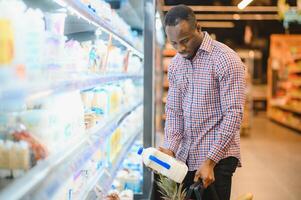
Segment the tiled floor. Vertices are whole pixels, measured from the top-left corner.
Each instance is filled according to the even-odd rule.
[[[233,178],[232,197],[231,199],[235,200],[239,195],[248,192],[252,192],[254,196],[254,200],[301,200],[301,134],[288,129],[270,121],[263,116],[259,116],[254,118],[252,130],[251,131],[249,137],[242,137],[241,142],[243,164],[243,168],[238,168]]]

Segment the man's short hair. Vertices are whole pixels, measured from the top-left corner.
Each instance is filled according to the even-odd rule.
[[[164,26],[176,26],[180,21],[184,20],[188,22],[192,28],[196,28],[196,19],[195,15],[193,11],[190,7],[180,4],[182,5],[179,5],[175,6],[168,11],[165,17],[164,22]]]

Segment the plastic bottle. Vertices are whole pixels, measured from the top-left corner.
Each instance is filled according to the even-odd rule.
[[[174,181],[181,184],[187,174],[188,168],[185,163],[179,161],[173,157],[170,156],[152,147],[148,148],[145,149],[141,147],[138,151],[138,155],[142,155],[143,161],[144,164],[148,167],[169,178]]]

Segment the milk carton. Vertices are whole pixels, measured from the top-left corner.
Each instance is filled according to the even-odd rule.
[[[138,154],[142,156],[144,164],[148,167],[152,169],[178,183],[182,183],[187,173],[188,169],[188,168],[185,163],[182,162],[162,152],[157,149],[152,147],[148,148],[145,149],[141,147],[138,151]]]

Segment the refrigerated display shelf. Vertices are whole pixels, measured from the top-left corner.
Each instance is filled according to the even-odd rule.
[[[87,139],[84,137],[82,137],[77,139],[70,143],[71,144],[65,145],[69,148],[65,148],[57,153],[50,156],[46,159],[41,161],[34,167],[30,170],[23,176],[15,180],[9,185],[7,187],[0,191],[0,199],[18,200],[23,198],[30,193],[34,192],[34,190],[50,173],[64,161],[68,158],[76,151],[81,147],[87,144]]]
[[[139,49],[134,46],[132,42],[129,41],[127,37],[123,36],[119,33],[116,32],[116,28],[112,27],[112,25],[107,21],[98,16],[94,13],[86,6],[79,0],[54,0],[62,3],[60,3],[63,7],[66,3],[67,10],[68,9],[72,8],[71,12],[75,12],[79,15],[81,16],[89,22],[97,26],[109,34],[113,34],[115,39],[116,39],[122,44],[132,51],[141,58],[143,58],[143,53]]]
[[[70,11],[72,15],[76,14],[78,16],[75,18],[81,18],[87,22],[85,26],[86,31],[95,31],[97,27],[109,34],[112,34],[115,39],[121,44],[129,49],[135,54],[142,58],[143,56],[142,50],[137,47],[137,45],[134,45],[134,41],[130,41],[130,38],[124,33],[120,33],[114,25],[108,20],[96,15],[88,6],[83,4],[81,0],[45,0],[41,1],[31,0],[23,0],[29,7],[38,8],[46,12],[51,12],[55,11],[55,12],[61,8],[65,8]],[[73,33],[78,32],[83,32],[83,30],[79,30],[75,29],[75,30],[69,32]],[[79,24],[79,21],[77,21],[77,26],[82,26],[82,24]],[[69,30],[68,32],[64,34],[68,34]]]
[[[69,80],[46,84],[44,83],[43,85],[37,84],[34,82],[15,85],[11,88],[0,89],[0,101],[7,101],[19,99],[34,100],[65,92],[69,91],[78,90],[82,90],[90,88],[101,84],[105,84],[123,80],[128,79],[142,79],[144,76],[138,75],[115,74],[117,75],[90,75],[82,79],[76,80]],[[36,87],[36,85],[40,85],[41,86]]]
[[[35,189],[37,187],[57,168],[64,163],[67,163],[69,159],[72,159],[72,155],[80,149],[90,146],[89,145],[95,138],[104,138],[115,130],[122,121],[133,111],[143,103],[139,102],[140,103],[135,104],[127,109],[123,110],[116,118],[116,116],[112,117],[105,122],[100,124],[92,129],[87,130],[88,134],[85,136],[77,138],[72,141],[63,148],[56,153],[41,161],[38,165],[34,167],[25,175],[21,178],[17,179],[0,192],[0,199],[5,199],[16,200],[24,198],[24,196],[37,192]]]
[[[95,176],[91,179],[90,183],[88,183],[86,188],[83,189],[83,193],[79,196],[79,199],[95,199],[91,196],[95,196],[92,191],[95,186],[99,189],[100,189],[103,195],[106,195],[110,189],[112,185],[113,181],[116,176],[117,172],[121,167],[123,161],[130,150],[134,143],[138,138],[142,132],[142,126],[128,141],[125,145],[124,144],[122,150],[118,155],[118,156],[115,160],[114,164],[109,168],[105,169],[101,171]],[[106,177],[106,181],[101,181],[101,184],[96,183],[101,180],[103,175],[107,176]]]

